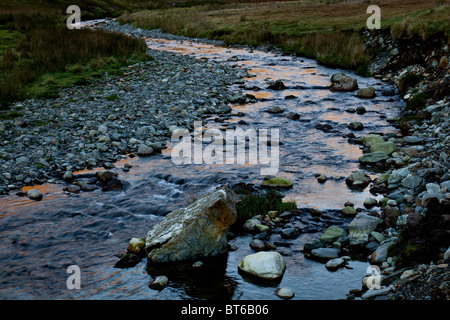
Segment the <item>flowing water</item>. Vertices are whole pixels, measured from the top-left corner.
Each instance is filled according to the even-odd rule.
[[[253,253],[249,246],[250,236],[238,237],[230,241],[239,248],[229,253],[224,262],[205,277],[193,278],[181,276],[169,279],[169,286],[160,292],[148,288],[151,277],[145,270],[145,259],[135,267],[127,269],[114,268],[117,253],[125,250],[131,237],[144,237],[149,229],[171,211],[187,205],[192,199],[208,192],[225,183],[233,184],[239,182],[259,184],[264,180],[260,170],[263,165],[174,164],[170,157],[173,146],[169,144],[162,154],[146,158],[131,158],[115,164],[120,179],[130,184],[123,192],[106,192],[98,191],[76,194],[62,192],[63,184],[48,184],[36,186],[44,195],[44,199],[38,202],[14,195],[0,197],[0,297],[4,299],[228,299],[278,299],[273,292],[279,286],[291,287],[296,294],[294,299],[343,299],[348,290],[361,287],[361,279],[365,274],[368,263],[359,261],[350,261],[347,267],[331,273],[322,263],[305,258],[300,251],[306,241],[321,234],[306,233],[294,240],[289,248],[279,248],[285,256],[287,268],[280,284],[255,283],[237,273],[237,263],[247,254]],[[363,200],[370,195],[368,191],[352,191],[346,186],[344,177],[359,169],[358,158],[362,153],[358,145],[349,143],[347,123],[360,120],[364,125],[364,130],[356,133],[357,136],[374,132],[395,132],[385,119],[397,116],[400,97],[384,97],[379,93],[385,85],[372,78],[361,78],[348,71],[346,73],[357,78],[359,87],[375,86],[377,95],[375,99],[365,100],[354,97],[354,93],[333,92],[329,90],[331,74],[341,70],[325,68],[313,60],[245,49],[227,48],[193,42],[158,39],[146,39],[149,48],[208,58],[248,69],[250,76],[243,84],[235,84],[230,90],[242,89],[260,99],[255,103],[231,106],[233,115],[223,123],[215,122],[213,118],[202,124],[206,128],[230,128],[279,130],[280,139],[278,175],[294,181],[294,187],[286,192],[286,199],[295,200],[298,207],[315,207],[321,209],[341,209],[348,199],[361,208]],[[69,275],[66,270],[69,265],[79,265],[81,272],[81,290],[67,290],[66,281]],[[266,89],[269,81],[279,79],[284,82],[288,89],[278,91]],[[366,114],[347,113],[346,108],[364,106],[367,110]],[[272,106],[279,106],[285,111],[280,114],[270,114],[265,111]],[[286,119],[286,112],[296,112],[301,116],[298,120]],[[323,184],[316,181],[317,174],[325,174],[329,179]],[[319,124],[328,124],[333,128],[327,132],[315,128]],[[127,174],[119,169],[126,163],[134,165]],[[350,221],[331,217],[334,223],[344,225]],[[236,55],[239,61],[228,61]],[[284,99],[291,94],[296,99]],[[314,223],[302,220],[302,225]],[[236,116],[241,111],[245,116]]]

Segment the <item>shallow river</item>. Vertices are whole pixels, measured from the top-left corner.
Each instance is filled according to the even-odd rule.
[[[118,258],[114,255],[126,249],[130,237],[144,237],[149,229],[167,213],[184,206],[191,200],[225,183],[245,182],[258,184],[262,183],[261,165],[209,165],[205,164],[175,165],[170,158],[172,147],[170,143],[162,154],[146,158],[131,158],[115,164],[120,179],[130,184],[124,192],[105,192],[97,191],[70,195],[62,192],[63,184],[47,184],[36,187],[44,193],[44,199],[38,202],[14,195],[0,197],[0,299],[176,299],[279,299],[273,292],[278,286],[285,286],[294,290],[296,299],[342,299],[350,289],[361,288],[361,279],[365,274],[368,263],[360,261],[350,261],[347,267],[331,273],[322,263],[305,258],[300,251],[306,241],[321,234],[306,233],[299,236],[289,247],[279,249],[285,256],[287,268],[280,284],[256,284],[237,273],[237,263],[247,254],[253,253],[248,244],[251,240],[250,236],[236,238],[230,241],[239,248],[229,253],[225,262],[210,275],[199,279],[169,279],[169,286],[160,292],[147,288],[152,277],[145,270],[145,260],[131,269],[117,269],[112,267]],[[354,97],[354,93],[331,92],[329,88],[331,75],[339,70],[326,68],[309,59],[279,55],[255,50],[223,48],[205,44],[158,39],[147,39],[149,48],[208,58],[249,69],[250,77],[242,84],[235,84],[230,90],[242,89],[260,99],[257,103],[233,105],[233,116],[223,123],[214,122],[214,117],[202,124],[206,128],[230,128],[279,130],[280,139],[278,175],[294,181],[294,187],[286,192],[286,199],[295,200],[298,207],[315,207],[322,210],[343,208],[343,204],[350,199],[358,208],[369,194],[368,190],[361,192],[348,189],[344,177],[359,169],[358,158],[362,153],[358,145],[348,143],[347,123],[358,120],[364,124],[364,131],[354,132],[358,136],[373,132],[396,132],[385,119],[397,116],[401,102],[398,96],[388,97],[381,96],[381,89],[387,85],[372,78],[361,78],[348,71],[346,73],[356,77],[360,88],[374,85],[377,95],[375,99],[365,100]],[[81,290],[69,290],[66,285],[67,267],[76,264],[81,269]],[[279,79],[284,82],[288,89],[278,91],[266,89],[269,82]],[[347,113],[346,108],[364,106],[367,110],[366,114]],[[280,114],[270,114],[265,111],[272,106],[278,106],[285,110]],[[301,116],[298,120],[286,119],[286,112],[296,112]],[[316,174],[323,174],[330,178],[323,184],[317,183]],[[319,124],[329,124],[333,128],[327,132],[315,128]],[[120,170],[126,162],[134,166],[127,174]],[[345,225],[349,220],[331,218],[334,223]],[[239,61],[227,61],[236,55]],[[295,99],[284,99],[292,94]],[[245,116],[234,116],[241,111]]]

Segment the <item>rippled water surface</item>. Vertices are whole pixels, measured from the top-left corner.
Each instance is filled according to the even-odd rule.
[[[368,263],[351,260],[348,268],[342,268],[335,272],[328,272],[323,264],[307,259],[300,252],[304,243],[319,234],[303,234],[288,248],[279,248],[285,257],[287,269],[280,284],[256,284],[237,273],[237,265],[244,255],[252,253],[248,245],[251,237],[239,237],[230,241],[239,249],[229,253],[225,261],[212,271],[208,277],[188,278],[182,276],[169,279],[169,286],[160,292],[147,288],[151,278],[145,271],[145,260],[131,269],[115,269],[116,254],[125,250],[131,237],[144,237],[149,229],[169,212],[184,206],[191,200],[225,183],[243,182],[260,184],[264,178],[260,173],[261,165],[174,165],[169,157],[173,146],[169,144],[163,154],[145,158],[126,159],[116,165],[120,179],[130,184],[123,192],[105,192],[97,191],[70,195],[62,192],[63,184],[47,184],[36,187],[44,193],[44,200],[37,202],[14,195],[0,197],[0,298],[7,299],[202,299],[212,298],[233,299],[278,299],[273,292],[279,286],[288,286],[296,292],[295,299],[343,299],[350,289],[360,288]],[[312,60],[258,51],[225,48],[191,42],[156,39],[146,39],[149,48],[208,58],[249,69],[250,77],[242,84],[236,84],[229,90],[243,89],[259,99],[257,103],[233,105],[233,116],[224,123],[203,122],[205,128],[224,128],[229,124],[244,129],[278,129],[280,134],[280,165],[278,175],[292,180],[295,186],[286,193],[286,199],[295,200],[299,207],[315,207],[321,209],[340,209],[348,199],[360,208],[364,199],[370,195],[368,191],[359,192],[348,189],[343,178],[359,169],[358,158],[362,153],[358,145],[348,143],[348,122],[361,121],[365,128],[357,136],[373,132],[395,132],[385,119],[396,116],[400,103],[399,97],[385,97],[380,94],[383,85],[377,79],[357,77],[360,88],[374,85],[377,95],[375,99],[365,100],[354,97],[354,93],[331,92],[329,88],[331,75],[339,70],[325,68]],[[81,290],[68,290],[66,267],[77,264],[81,270]],[[279,91],[266,89],[269,81],[279,79],[284,82],[288,89]],[[345,112],[346,108],[364,106],[368,111],[363,115]],[[267,113],[266,109],[279,105],[285,112],[276,115]],[[324,174],[330,178],[323,185],[317,182],[316,174]],[[297,120],[289,120],[285,116],[287,112],[297,112],[301,117]],[[316,129],[316,124],[329,124],[333,128],[327,132]],[[124,173],[120,169],[126,162],[134,166],[129,173]],[[237,112],[243,112],[246,116],[236,117]],[[239,61],[227,61],[236,55]],[[284,99],[289,95],[295,95],[295,99]],[[238,120],[243,120],[248,124],[239,124]],[[350,221],[337,221],[344,225]],[[277,240],[275,234],[271,241]]]

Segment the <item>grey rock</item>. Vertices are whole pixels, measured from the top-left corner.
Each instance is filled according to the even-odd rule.
[[[282,238],[287,239],[292,239],[297,238],[300,233],[301,233],[299,229],[294,227],[289,227],[281,230],[280,234]]]
[[[225,186],[219,188],[215,191],[200,198],[187,207],[172,212],[167,215],[164,220],[158,223],[148,232],[146,240],[146,250],[148,253],[148,260],[152,263],[160,263],[178,261],[195,260],[206,257],[215,256],[223,254],[227,251],[227,233],[228,227],[236,221],[237,217],[235,206],[239,199],[237,195]]]
[[[373,87],[366,87],[368,88],[363,88],[358,90],[355,95],[356,97],[368,99],[373,98],[376,96],[375,91]]]
[[[389,241],[382,244],[371,254],[369,258],[369,262],[372,264],[380,264],[386,260],[388,256],[388,250],[391,245],[393,245],[393,242]]]
[[[154,149],[144,144],[140,144],[142,145],[139,145],[137,153],[140,156],[147,156],[152,154]]]
[[[330,90],[335,91],[353,91],[357,89],[358,88],[358,84],[357,79],[351,77],[346,75],[345,73],[339,72],[341,73],[336,73],[331,76],[331,81],[332,83],[330,87]]]
[[[344,265],[345,263],[344,259],[340,258],[336,258],[329,260],[325,265],[327,269],[336,269]]]
[[[409,189],[413,189],[417,188],[422,184],[423,178],[419,176],[413,176],[412,174],[408,174],[407,177],[402,180],[401,183],[402,186]]]
[[[356,131],[360,131],[364,129],[364,125],[360,122],[352,122],[350,123],[349,123],[347,127],[351,130]]]
[[[370,233],[376,229],[376,228],[383,220],[379,218],[375,217],[362,213],[358,213],[356,216],[348,226],[348,237],[351,245],[364,245],[368,242]]]
[[[384,152],[380,152],[382,151],[378,152],[368,153],[361,155],[363,156],[359,157],[359,161],[364,164],[373,164],[382,161],[386,160],[390,157]]]
[[[364,172],[360,170],[349,175],[346,179],[346,183],[349,187],[353,187],[355,183],[358,188],[367,186],[370,182],[370,179],[366,176]],[[356,182],[360,182],[361,183],[356,183]]]
[[[312,256],[313,256],[320,259],[331,259],[338,258],[338,257],[340,253],[340,249],[334,248],[316,248],[318,249],[313,249],[311,252]]]
[[[285,299],[292,299],[295,295],[294,291],[289,288],[283,287],[276,289],[275,294],[279,297]]]
[[[406,167],[404,168],[402,168],[395,171],[389,176],[388,183],[391,184],[397,184],[399,183],[409,175],[410,173],[409,169]]]
[[[28,198],[31,198],[29,199],[38,201],[42,200],[43,196],[43,195],[39,190],[35,189],[30,189],[32,190],[28,190],[27,193]]]

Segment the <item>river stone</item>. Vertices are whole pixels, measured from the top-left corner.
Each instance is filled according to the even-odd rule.
[[[243,228],[246,231],[252,233],[256,233],[261,232],[261,233],[269,231],[271,229],[267,226],[262,224],[261,223],[258,219],[254,218],[250,218],[252,219],[249,219],[244,223]]]
[[[295,295],[295,293],[289,288],[283,287],[276,289],[275,294],[279,297],[285,299],[290,299],[294,297]]]
[[[389,176],[388,183],[391,184],[397,184],[401,182],[402,180],[406,178],[406,177],[410,172],[408,168],[406,167],[404,168],[402,168],[395,171]]]
[[[340,267],[345,264],[345,263],[344,259],[340,258],[336,258],[329,260],[325,265],[327,269],[336,269]]]
[[[386,260],[388,256],[388,250],[391,245],[393,245],[393,243],[392,241],[388,241],[379,246],[370,256],[369,258],[369,262],[372,264],[380,264]]]
[[[288,179],[275,177],[275,178],[264,180],[262,184],[263,187],[272,188],[285,188],[287,189],[292,187],[293,186],[293,182],[289,180]]]
[[[274,114],[282,113],[283,112],[283,108],[282,110],[279,106],[275,106],[270,108],[266,111],[269,113]]]
[[[370,86],[370,87],[360,89],[356,92],[355,96],[361,98],[368,98],[366,99],[374,98],[375,96],[375,92],[374,88]]]
[[[43,195],[39,190],[35,189],[29,189],[27,193],[28,198],[31,198],[29,199],[38,201],[42,200],[43,196]]]
[[[418,176],[414,176],[410,174],[408,174],[406,178],[405,178],[401,181],[401,185],[406,188],[413,189],[414,189],[420,186],[422,182],[422,177]]]
[[[346,184],[350,187],[352,187],[354,185],[359,187],[363,187],[367,186],[370,182],[370,178],[366,177],[364,172],[360,170],[349,175],[346,179]]]
[[[353,91],[357,89],[358,87],[357,79],[351,77],[346,75],[345,73],[340,72],[332,75],[331,79],[332,85],[331,83],[330,89],[334,91]]]
[[[333,259],[338,257],[340,253],[340,249],[334,248],[319,248],[311,250],[311,254],[315,257],[321,259]]]
[[[393,152],[397,150],[397,149],[394,143],[392,142],[383,142],[381,143],[377,143],[373,145],[370,148],[370,152],[381,152],[379,151],[386,153],[387,155],[391,155]]]
[[[350,123],[349,123],[347,127],[351,130],[358,131],[360,131],[364,129],[364,125],[360,122],[352,122]]]
[[[176,261],[197,260],[201,258],[220,255],[226,253],[227,249],[227,233],[228,227],[236,221],[237,217],[235,206],[240,199],[234,192],[225,186],[222,186],[215,191],[200,198],[190,205],[184,208],[169,213],[162,221],[158,223],[148,232],[146,240],[146,250],[148,254],[149,262],[156,263],[160,263]]]
[[[371,147],[376,144],[385,142],[382,136],[374,134],[368,134],[364,136],[363,135],[362,141],[365,147]]]
[[[383,161],[389,158],[389,156],[384,152],[381,151],[377,152],[363,154],[360,158],[359,156],[359,160],[361,163],[370,164],[376,163],[382,161]]]
[[[130,238],[129,244],[127,250],[129,252],[138,255],[142,252],[142,250],[145,246],[145,238],[132,238],[131,240]]]
[[[138,148],[137,154],[140,156],[144,156],[151,155],[153,152],[153,148],[150,147],[144,144],[140,144]]]
[[[348,226],[348,230],[349,234],[348,237],[351,245],[365,245],[368,241],[370,233],[376,229],[376,228],[383,220],[379,218],[367,215],[368,214],[358,213],[356,216]]]
[[[286,88],[284,83],[280,80],[276,80],[275,82],[269,83],[268,89],[275,90],[282,90]]]
[[[167,277],[162,275],[163,276],[157,276],[149,285],[150,288],[156,290],[160,290],[164,289],[167,285],[168,283],[168,279]]]
[[[371,208],[377,205],[377,200],[371,197],[367,197],[364,201],[363,205],[367,208]]]
[[[280,234],[283,239],[294,239],[298,237],[301,232],[298,228],[294,227],[287,227],[289,228],[285,228],[280,231]]]
[[[286,267],[285,262],[283,258],[279,252],[260,252],[246,256],[240,261],[238,265],[238,269],[244,273],[260,278],[268,280],[276,280],[282,277]]]
[[[107,170],[103,171],[97,171],[96,174],[97,178],[103,183],[106,184],[110,181],[118,176],[117,173]]]
[[[343,229],[339,227],[335,226],[329,226],[324,233],[320,238],[320,239],[322,242],[331,243],[335,241],[341,237],[345,235],[346,235],[346,231]]]
[[[342,213],[346,216],[352,216],[356,215],[357,212],[355,208],[350,206],[346,206],[342,211]]]

